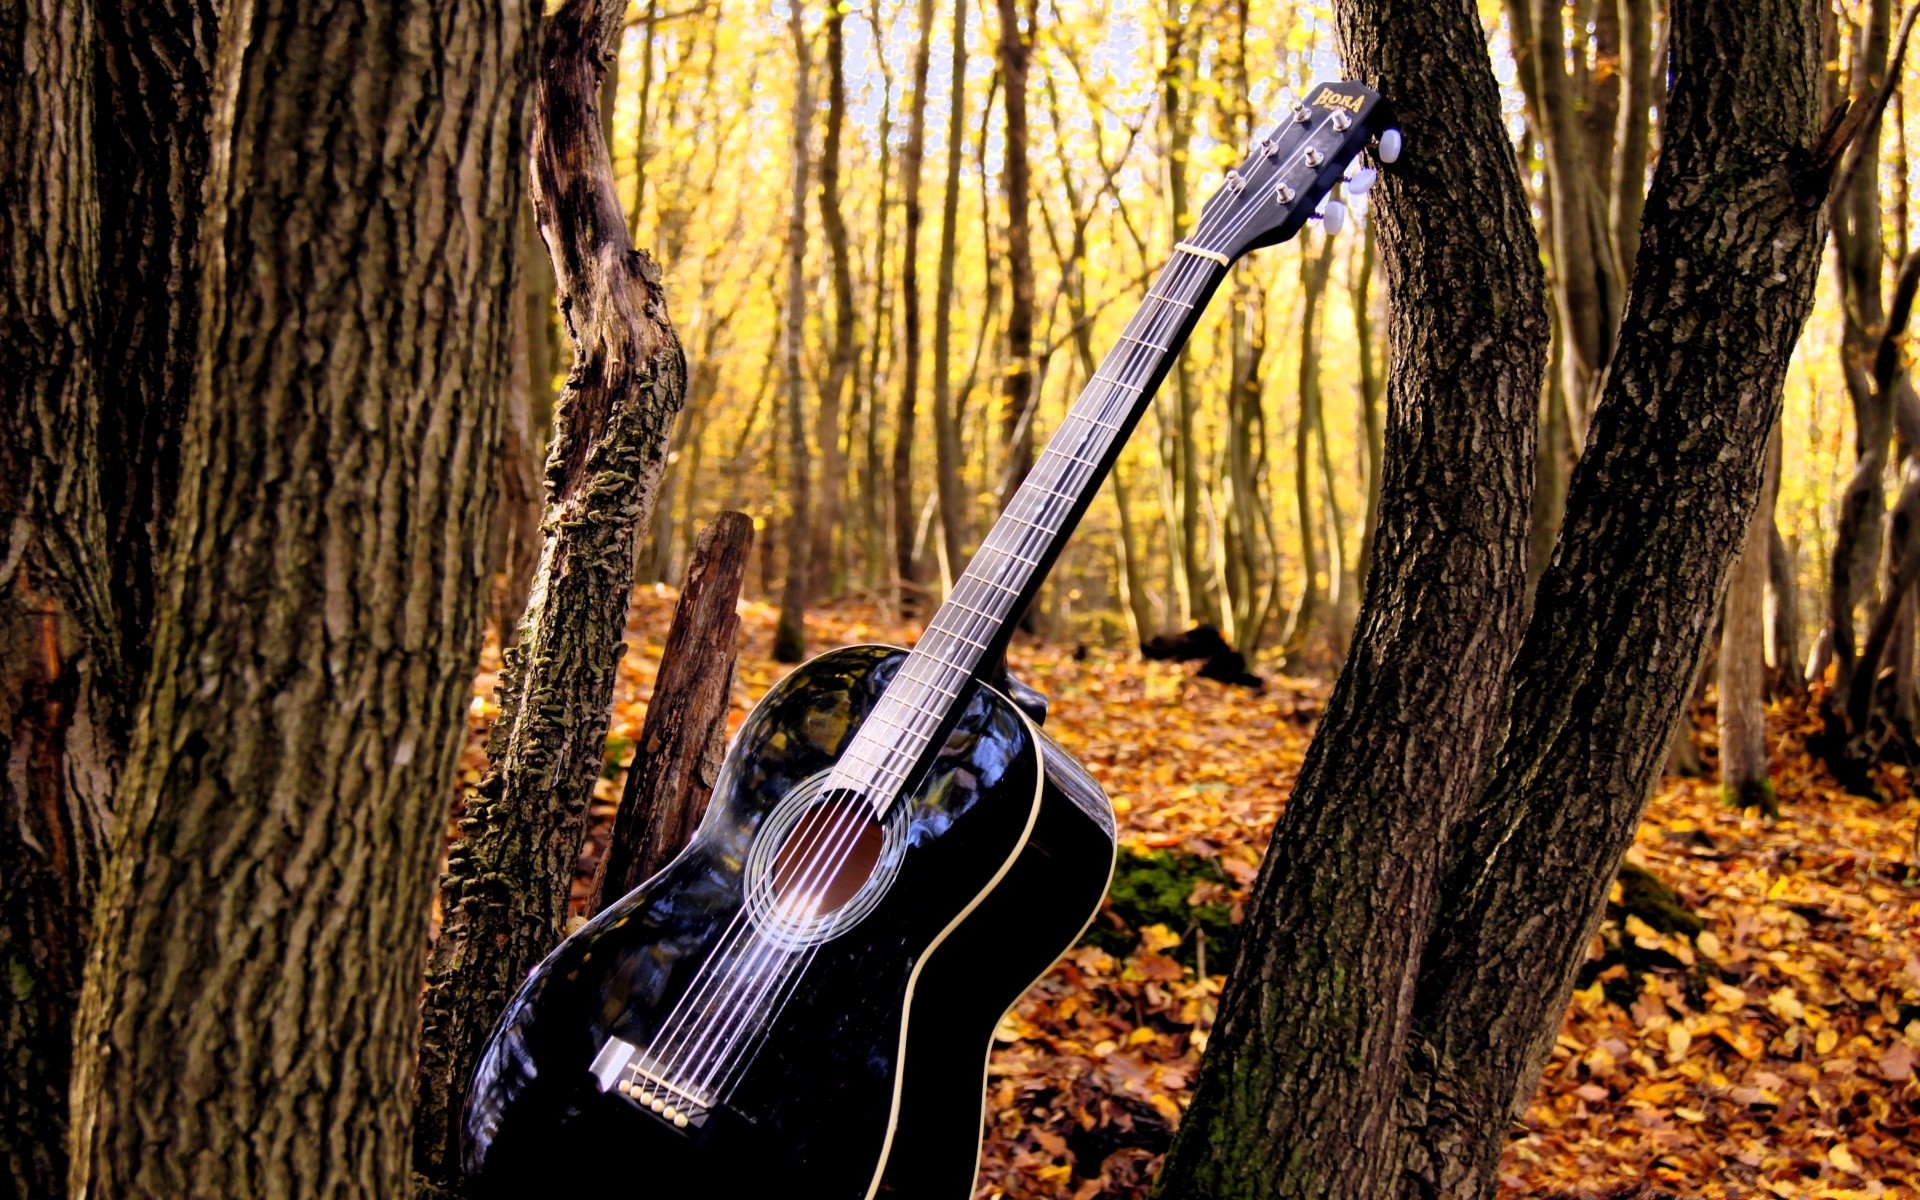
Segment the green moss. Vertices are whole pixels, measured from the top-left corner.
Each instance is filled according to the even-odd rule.
[[[1216,975],[1227,971],[1238,949],[1239,927],[1232,922],[1232,906],[1226,902],[1190,903],[1194,892],[1202,884],[1228,885],[1230,879],[1215,859],[1161,850],[1145,852],[1124,848],[1119,852],[1106,909],[1120,924],[1104,917],[1093,925],[1083,941],[1120,956],[1134,951],[1141,928],[1158,924],[1184,936],[1172,956],[1189,966],[1197,966],[1199,939],[1205,937],[1207,971]]]
[[[1687,909],[1681,897],[1650,871],[1630,863],[1623,863],[1617,876],[1622,888],[1621,908],[1627,913],[1637,916],[1648,925],[1661,933],[1695,935],[1705,928],[1705,921]]]
[[[1757,807],[1768,819],[1776,819],[1781,815],[1776,791],[1771,778],[1748,782],[1736,789],[1723,782],[1721,790],[1722,800],[1728,807],[1743,810]]]
[[[801,622],[794,619],[783,609],[776,626],[772,651],[775,661],[783,663],[797,663],[805,659],[805,631]]]

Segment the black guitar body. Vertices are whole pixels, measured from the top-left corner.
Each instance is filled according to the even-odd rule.
[[[1075,941],[1104,895],[1115,854],[1112,809],[1096,784],[998,691],[976,684],[924,782],[898,803],[891,879],[864,918],[818,946],[732,1083],[697,1125],[678,1126],[595,1076],[610,1038],[646,1048],[740,912],[754,841],[832,765],[906,657],[904,651],[862,646],[823,655],[788,676],[753,712],[732,746],[697,838],[666,869],[569,938],[533,972],[497,1025],[474,1082],[465,1117],[467,1172],[479,1197],[530,1197],[563,1186],[571,1196],[857,1199],[876,1196],[963,1200],[971,1195],[981,1133],[985,1057],[999,1016]]]

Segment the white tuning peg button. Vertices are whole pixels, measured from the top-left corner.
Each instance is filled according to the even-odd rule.
[[[1371,167],[1361,167],[1355,171],[1347,186],[1348,194],[1354,197],[1360,197],[1365,195],[1373,185],[1377,178],[1377,172]]]
[[[1397,160],[1403,147],[1402,133],[1396,128],[1388,128],[1379,137],[1376,155],[1383,164],[1391,164]]]
[[[1322,214],[1323,227],[1327,236],[1333,236],[1339,234],[1343,228],[1347,217],[1347,206],[1339,201],[1329,201],[1326,205]]]

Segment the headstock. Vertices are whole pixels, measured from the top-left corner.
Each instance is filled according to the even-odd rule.
[[[1227,264],[1250,250],[1286,241],[1318,212],[1361,151],[1377,139],[1373,154],[1385,164],[1399,157],[1400,137],[1380,96],[1362,83],[1321,83],[1260,139],[1237,169],[1228,172],[1225,183],[1206,204],[1182,247]],[[1338,201],[1328,201],[1325,214],[1329,231],[1336,232],[1345,213]],[[1372,182],[1372,168],[1360,167],[1352,180],[1357,195]]]

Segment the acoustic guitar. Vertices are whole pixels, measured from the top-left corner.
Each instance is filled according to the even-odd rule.
[[[665,869],[571,935],[533,971],[501,1017],[478,1066],[464,1115],[464,1167],[477,1196],[651,1197],[966,1200],[972,1193],[981,1142],[985,1062],[997,1020],[1079,937],[1102,901],[1116,855],[1113,811],[1098,784],[1037,726],[1037,694],[989,679],[1017,623],[1232,262],[1252,249],[1285,241],[1317,215],[1336,228],[1345,211],[1329,196],[1351,166],[1350,190],[1363,190],[1374,174],[1354,161],[1369,144],[1381,162],[1397,157],[1400,142],[1376,93],[1356,83],[1320,84],[1267,134],[1208,202],[911,651],[872,646],[836,650],[802,665],[764,696],[731,745],[698,834]]]

